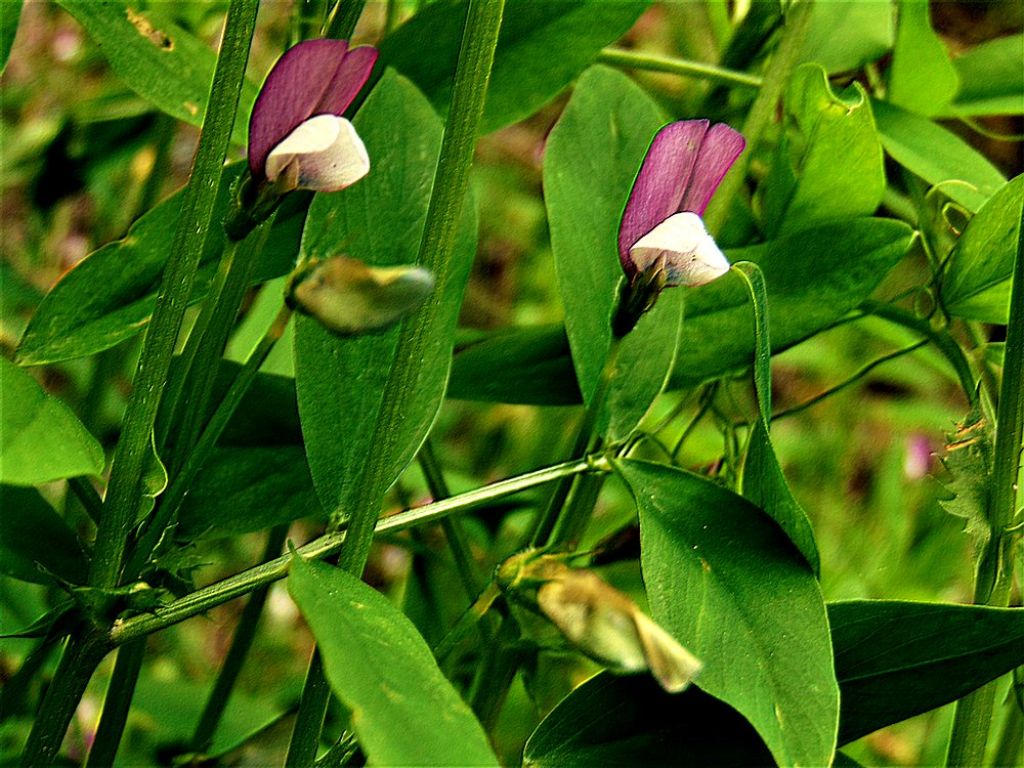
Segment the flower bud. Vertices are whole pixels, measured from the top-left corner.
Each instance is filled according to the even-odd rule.
[[[563,636],[582,652],[615,672],[634,673],[649,670],[667,692],[674,693],[685,689],[701,668],[701,662],[651,619],[627,596],[609,585],[592,571],[570,568],[555,556],[527,552],[509,559],[498,570],[499,587],[519,602],[540,613],[559,629]]]
[[[358,260],[345,256],[337,256],[321,261],[314,261],[295,273],[290,281],[287,299],[290,306],[316,319],[327,329],[338,335],[350,336],[384,330],[420,307],[434,288],[434,277],[429,271],[419,266],[371,267]]]

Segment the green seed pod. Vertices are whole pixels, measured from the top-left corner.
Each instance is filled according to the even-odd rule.
[[[324,260],[315,260],[294,273],[288,287],[287,302],[295,309],[316,319],[331,332],[343,336],[351,336],[380,331],[393,325],[420,307],[434,288],[434,277],[429,271],[419,266],[373,267],[347,256],[337,256]]]

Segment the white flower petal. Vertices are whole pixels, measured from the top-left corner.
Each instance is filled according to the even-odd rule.
[[[313,117],[300,124],[268,154],[265,166],[265,173],[269,181],[273,182],[294,163],[297,170],[297,187],[323,192],[338,191],[353,184],[368,173],[370,166],[368,154],[364,145],[350,121],[335,115],[326,114]]]
[[[658,225],[634,244],[629,252],[638,271],[642,273],[660,266],[666,271],[666,285],[679,285],[696,286],[708,283],[729,271],[730,263],[706,231],[700,217],[692,212],[681,212],[673,215]]]

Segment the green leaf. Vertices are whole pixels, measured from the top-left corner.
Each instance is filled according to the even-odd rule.
[[[517,328],[499,331],[455,352],[448,392],[448,398],[496,402],[510,402],[538,405],[565,405],[582,403],[581,396],[564,327],[560,323],[541,326]]]
[[[382,595],[347,572],[319,562],[307,562],[295,556],[288,580],[288,589],[309,624],[318,645],[332,690],[352,713],[351,724],[370,762],[377,765],[499,765],[480,724],[438,667],[429,648],[411,622]]]
[[[957,136],[926,118],[882,101],[873,101],[873,107],[876,121],[885,150],[900,164],[932,185],[942,185],[943,192],[972,212],[978,211],[985,202],[1006,180],[996,167]]]
[[[981,43],[955,59],[953,63],[959,77],[960,87],[952,106],[946,110],[948,114],[961,116],[984,115],[1024,115],[1024,67],[1020,66],[1024,50],[1024,35],[1019,34],[999,38]]]
[[[958,89],[958,74],[950,59],[945,46],[932,28],[928,0],[899,0],[899,16],[895,48],[889,73],[888,96],[891,103],[913,112],[930,117],[941,113],[948,107]]]
[[[22,0],[3,0],[0,4],[0,74],[4,71],[15,39],[23,3]]]
[[[129,728],[129,738],[125,739],[124,748],[131,748],[140,759],[154,760],[153,756],[170,745],[178,746],[190,743],[196,724],[202,715],[208,692],[205,687],[192,681],[159,676],[146,672],[138,682],[132,701],[132,712],[141,715]],[[225,708],[214,738],[204,754],[210,757],[221,755],[235,748],[286,715],[286,707],[264,698],[257,698],[236,689],[231,695],[230,705]],[[139,741],[150,748],[143,752]]]
[[[88,562],[77,537],[65,522],[35,489],[2,485],[0,489],[0,550],[0,573],[25,581],[48,584],[53,581],[51,574],[70,583],[79,584],[87,580]]]
[[[589,768],[593,766],[690,766],[700,768],[710,765],[740,767],[772,764],[771,755],[757,733],[743,717],[729,706],[692,686],[681,694],[668,694],[648,675],[623,677],[602,672],[575,689],[548,714],[530,737],[525,748],[523,765],[532,768]]]
[[[767,285],[772,351],[779,352],[827,327],[866,300],[910,247],[912,232],[904,222],[877,218],[861,218],[818,225],[764,244],[725,251],[730,262],[751,261],[759,265]],[[748,365],[754,348],[753,327],[747,290],[738,274],[728,274],[710,284],[687,291],[686,316],[672,385],[691,386]]]
[[[111,347],[139,333],[147,326],[156,301],[156,294],[169,253],[168,245],[176,226],[184,190],[180,190],[140,218],[123,239],[107,244],[91,254],[63,277],[44,298],[28,325],[17,350],[17,360],[24,365],[39,365],[87,356]],[[261,282],[286,273],[292,268],[305,215],[306,196],[293,194],[282,206],[256,268],[254,282]],[[201,265],[191,300],[196,303],[204,298],[222,252],[224,239],[222,227],[214,226],[204,246]],[[231,186],[244,168],[244,163],[238,163],[225,169],[214,212],[215,220],[222,219],[227,209]]]
[[[883,154],[866,92],[858,82],[839,94],[833,92],[823,68],[810,64],[798,68],[793,75],[784,101],[793,126],[792,137],[781,141],[771,175],[765,185],[764,210],[764,229],[769,238],[801,230],[818,223],[872,214],[881,202],[885,187]]]
[[[622,440],[628,437],[644,417],[654,401],[667,385],[676,358],[684,311],[683,292],[674,290],[665,292],[652,310],[643,315],[633,330],[621,341],[615,368],[609,387],[607,410],[609,421],[606,434],[610,441]]]
[[[416,262],[442,135],[442,124],[427,101],[409,81],[391,72],[382,77],[354,121],[375,165],[367,177],[341,194],[317,196],[310,210],[302,245],[304,258],[323,258],[342,251],[375,266],[410,264]],[[297,399],[310,469],[319,497],[329,513],[346,509],[370,452],[378,449],[372,445],[384,387],[394,365],[400,325],[374,335],[346,338],[334,337],[311,318],[299,317],[296,322],[295,350]],[[432,424],[443,397],[451,358],[451,341],[475,247],[475,210],[466,204],[455,260],[455,272],[444,288],[444,297],[423,362],[419,385],[408,395],[402,431],[393,441],[400,449],[388,459],[391,468],[389,486],[411,460]]]
[[[876,730],[951,702],[1024,664],[1024,609],[894,601],[854,601],[829,604],[828,609],[842,700],[839,743],[846,744]]]
[[[865,218],[819,225],[769,243],[725,251],[731,262],[749,260],[759,264],[767,283],[769,311],[772,321],[772,351],[778,353],[809,337],[838,320],[866,299],[907,252],[913,231],[903,222],[877,218]],[[563,404],[580,401],[572,379],[565,330],[556,326],[510,330],[472,346],[456,356],[450,396],[466,399],[537,404]],[[746,289],[737,275],[727,275],[699,289],[673,288],[686,293],[686,315],[671,385],[677,387],[693,386],[749,365],[753,348],[753,330]]]
[[[744,463],[742,492],[744,497],[763,510],[777,522],[810,565],[816,575],[820,575],[820,560],[811,523],[799,503],[792,494],[778,461],[765,422],[759,419],[754,426]]]
[[[622,37],[649,5],[649,0],[617,0],[594,3],[587,0],[507,0],[480,132],[486,133],[526,118],[550,101],[595,60],[601,49]],[[442,115],[447,110],[466,13],[466,0],[445,0],[430,5],[385,39],[381,46],[381,60],[414,81]]]
[[[325,515],[315,493],[303,449],[298,444],[271,447],[223,448],[216,450],[197,477],[180,510],[178,532],[181,538],[188,540],[221,538],[259,530],[304,517],[324,519]]]
[[[615,465],[636,499],[640,517],[642,569],[654,618],[706,664],[696,685],[735,708],[753,724],[780,765],[829,765],[834,751],[839,710],[839,700],[826,613],[819,587],[807,563],[776,523],[751,503],[703,478],[671,467],[639,461],[622,461]]]
[[[641,89],[622,73],[601,66],[591,68],[581,77],[568,104],[547,142],[544,166],[544,192],[559,290],[565,307],[565,322],[577,375],[586,404],[593,398],[612,340],[611,318],[618,299],[618,286],[623,278],[617,243],[619,222],[634,180],[653,137],[665,121],[659,109]]]
[[[892,46],[895,35],[891,0],[861,0],[854,2],[847,0],[820,0],[813,5],[800,61],[818,63],[830,73],[852,71],[877,60],[887,53]]]
[[[1024,175],[1020,175],[1003,185],[981,208],[968,224],[950,255],[942,285],[941,293],[943,306],[947,312],[958,316],[990,323],[1004,324],[1008,322],[1012,270],[1020,231],[1022,207],[1024,203]]]
[[[30,375],[8,360],[0,358],[0,483],[23,486],[36,485],[79,475],[101,475],[105,463],[103,449],[66,405],[58,399],[47,394]]]
[[[968,414],[953,433],[948,435],[944,451],[940,459],[948,474],[942,483],[949,496],[938,501],[947,512],[966,521],[966,531],[972,536],[979,551],[983,549],[993,535],[990,521],[991,479],[994,452],[992,430],[988,422],[976,409]]]
[[[208,45],[174,23],[168,14],[151,4],[145,10],[135,0],[58,0],[59,4],[79,22],[100,47],[113,69],[126,85],[159,109],[177,119],[198,127],[202,127],[217,55]],[[247,144],[248,116],[258,91],[255,85],[247,81],[243,85],[238,112],[232,135],[233,143],[243,145]]]

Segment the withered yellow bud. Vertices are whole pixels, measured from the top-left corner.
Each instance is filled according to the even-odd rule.
[[[420,266],[371,267],[356,259],[345,256],[337,256],[325,260],[312,262],[294,274],[288,288],[288,303],[297,310],[315,318],[327,329],[339,335],[350,336],[382,330],[396,323],[422,305],[434,287],[434,275]]]
[[[498,569],[499,586],[519,601],[537,610],[557,627],[567,640],[587,655],[616,672],[631,673],[649,670],[667,692],[674,693],[684,690],[702,667],[701,662],[641,610],[628,596],[612,587],[592,571],[570,568],[556,556],[525,553],[509,559]]]

